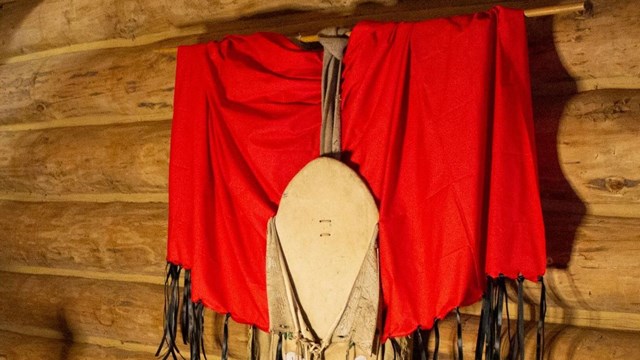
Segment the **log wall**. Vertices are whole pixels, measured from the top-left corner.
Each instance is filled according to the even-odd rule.
[[[293,0],[214,2],[210,1],[0,0],[0,255],[0,359],[133,359],[152,358],[161,335],[167,216],[167,171],[175,69],[175,46],[218,39],[226,34],[273,30],[288,35],[312,33],[326,26],[350,26],[363,19],[392,20],[416,20],[484,10],[496,3],[524,8],[572,1],[522,1],[466,0],[453,7],[449,1],[297,1]],[[640,22],[640,7],[631,0],[594,0],[594,15],[569,14],[527,20],[541,188],[548,241],[548,359],[640,358],[640,214]],[[222,318],[208,311],[206,321],[208,357],[218,357]],[[477,305],[463,309],[465,352],[472,353],[479,312]],[[441,358],[455,358],[455,325],[449,318],[441,323]],[[230,348],[233,359],[246,357],[246,327],[232,324]],[[536,318],[537,285],[528,283],[526,317]],[[528,337],[535,338],[534,326],[530,323]],[[528,357],[536,350],[528,346]]]

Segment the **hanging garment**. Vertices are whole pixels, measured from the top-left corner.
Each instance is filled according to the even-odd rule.
[[[360,23],[353,29],[344,59],[342,95],[342,147],[348,158],[342,158],[364,178],[379,204],[380,258],[385,311],[383,337],[408,335],[419,326],[426,330],[454,308],[478,302],[486,288],[486,276],[516,278],[521,275],[534,282],[544,273],[546,264],[545,242],[537,179],[525,25],[522,11],[498,8],[483,13],[412,23]]]
[[[353,29],[343,62],[342,107],[342,160],[362,177],[376,200],[380,212],[379,229],[380,265],[384,312],[382,338],[407,335],[419,326],[426,330],[456,307],[477,302],[486,290],[487,276],[517,278],[520,274],[534,282],[545,270],[545,245],[537,181],[525,33],[522,11],[497,8],[482,13],[413,23],[360,23]],[[252,324],[265,331],[269,329],[265,266],[266,242],[264,230],[277,209],[284,187],[302,167],[318,155],[321,122],[320,91],[322,52],[302,48],[279,34],[231,36],[219,42],[179,48],[176,79],[170,165],[168,262],[190,269],[191,299],[221,313],[229,313],[238,322]]]
[[[268,219],[275,214],[279,200],[286,185],[303,166],[318,156],[321,118],[320,104],[322,52],[300,48],[286,37],[275,34],[258,34],[247,36],[230,36],[219,42],[178,48],[178,58],[172,130],[169,187],[169,214],[168,261],[191,270],[191,298],[220,313],[231,313],[235,321],[255,325],[268,332],[268,318],[265,269],[265,231]]]
[[[295,349],[306,359],[344,359],[350,347],[355,346],[354,353],[368,357],[376,353],[379,318],[379,292],[380,286],[377,247],[377,228],[378,212],[374,201],[366,186],[351,169],[342,163],[329,157],[321,157],[309,163],[294,177],[285,190],[276,216],[269,221],[267,236],[267,267],[266,272],[270,327],[270,332],[287,340],[282,346],[284,353]]]

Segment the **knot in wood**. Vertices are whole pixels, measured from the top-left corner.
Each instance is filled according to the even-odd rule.
[[[607,177],[605,180],[605,186],[607,190],[614,193],[618,193],[620,191],[624,188],[626,184],[626,180],[624,178],[620,177]]]
[[[123,22],[121,21],[117,23],[116,28],[118,33],[122,38],[129,39],[135,39],[139,26],[137,19],[130,18]]]

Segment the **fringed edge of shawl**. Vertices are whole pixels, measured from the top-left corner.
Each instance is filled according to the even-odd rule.
[[[193,328],[195,320],[195,314],[194,310],[195,308],[194,304],[191,299],[191,271],[186,269],[185,268],[184,276],[183,297],[182,301],[181,316],[181,323],[180,323],[183,342],[185,345],[191,343],[191,335],[194,330]]]
[[[412,335],[413,339],[412,358],[414,360],[427,360],[427,350],[425,342],[423,340],[425,334],[419,325]]]
[[[167,263],[165,283],[164,288],[165,296],[164,309],[163,336],[155,355],[163,360],[169,359],[178,360],[178,356],[184,359],[177,345],[178,333],[178,322],[180,325],[180,331],[183,343],[190,345],[190,356],[191,360],[200,360],[200,355],[207,359],[205,351],[204,340],[204,305],[200,302],[193,302],[191,298],[191,273],[189,269],[184,269],[184,278],[182,299],[181,300],[179,286],[180,274],[183,269],[180,265]]]
[[[188,301],[191,302],[191,306],[193,310],[193,321],[191,326],[189,329],[189,334],[190,352],[191,360],[200,360],[200,355],[207,359],[204,340],[204,306],[202,302],[193,303],[190,298]]]
[[[167,263],[165,285],[163,336],[155,355],[163,360],[184,358],[177,347],[178,327],[179,322],[183,343],[190,345],[191,360],[200,360],[201,355],[207,360],[204,343],[204,306],[202,302],[193,302],[191,298],[191,270],[185,269],[182,302],[180,302],[179,279],[183,268],[179,265]],[[508,358],[512,360],[524,360],[524,298],[523,283],[525,279],[521,274],[516,280],[518,304],[516,333],[511,335],[506,279],[502,274],[495,278],[487,276],[487,286],[483,296],[475,355],[476,360],[501,358],[501,344],[503,320],[503,309],[506,308],[507,328],[507,338],[510,344]],[[541,286],[536,339],[536,360],[542,360],[544,356],[545,340],[544,320],[546,315],[546,288],[543,277],[537,278]],[[417,360],[428,360],[427,344],[424,338],[426,332],[419,327],[413,333],[413,350],[412,359]],[[457,358],[463,360],[462,325],[459,309],[455,309],[457,325]],[[228,321],[232,314],[226,313],[224,321],[221,360],[228,360]],[[433,359],[438,360],[439,336],[438,319],[436,319],[432,330],[436,338]],[[276,360],[282,360],[281,348],[277,353]],[[253,347],[250,351],[251,360],[255,358]],[[282,334],[277,341],[281,347]],[[394,345],[394,359],[398,351]]]
[[[182,267],[174,264],[168,263],[166,268],[165,289],[164,315],[163,328],[163,336],[155,355],[156,357],[160,357],[165,360],[171,357],[176,360],[178,355],[183,358],[176,344],[179,304],[179,278]]]
[[[223,338],[221,346],[221,360],[228,360],[228,339],[229,335],[228,330],[228,322],[231,315],[230,313],[225,314],[223,329]]]
[[[506,309],[507,327],[507,338],[509,342],[509,352],[507,358],[513,360],[525,360],[525,355],[524,298],[523,284],[525,279],[521,274],[516,280],[517,288],[517,324],[515,334],[511,335],[507,290],[505,283],[506,279],[501,273],[497,278],[487,277],[487,286],[483,298],[476,344],[475,359],[480,360],[484,359],[489,360],[501,359],[501,347],[503,316],[503,309]],[[536,360],[542,360],[544,355],[544,321],[546,313],[546,289],[543,277],[539,275],[538,280],[541,286],[540,300],[537,323],[536,348]],[[461,345],[459,340],[459,358],[462,359],[461,352]],[[461,337],[461,329],[458,329],[458,336]]]

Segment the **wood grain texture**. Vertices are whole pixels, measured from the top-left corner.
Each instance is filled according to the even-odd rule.
[[[604,0],[593,0],[593,16],[586,17],[573,14],[532,19],[528,21],[529,27],[531,67],[534,91],[547,94],[569,93],[606,88],[640,88],[640,49],[640,10],[635,1],[625,0],[610,1]]]
[[[2,61],[12,56],[41,52],[43,56],[92,49],[136,46],[187,34],[204,34],[211,33],[226,34],[251,31],[278,30],[274,25],[279,23],[289,35],[314,33],[326,26],[352,26],[358,21],[365,19],[396,21],[410,21],[468,13],[485,10],[497,4],[519,8],[528,8],[575,2],[574,0],[540,0],[534,4],[524,1],[465,0],[457,2],[454,6],[447,0],[417,1],[373,0],[308,1],[282,0],[267,2],[252,0],[229,2],[213,2],[209,0],[188,1],[182,0],[175,2],[143,0],[120,2],[112,0],[91,1],[49,0],[43,1],[27,0],[5,6],[5,11],[0,14],[0,41],[4,46],[0,53]],[[296,26],[297,30],[292,33],[291,26]]]
[[[97,280],[106,279],[161,284],[164,273],[167,213],[165,204],[107,203],[40,203],[0,202],[0,233],[5,234],[4,246],[0,252],[0,269],[16,273],[44,275],[65,275]],[[640,274],[635,263],[640,255],[640,219],[574,215],[563,213],[545,213],[551,220],[547,221],[549,268],[546,278],[549,306],[549,321],[582,326],[640,330],[640,298]],[[539,287],[535,284],[526,282],[527,304],[538,304]],[[527,307],[528,316],[536,317],[537,306]],[[479,313],[479,309],[471,309],[470,313]],[[572,228],[577,221],[581,222],[577,228]]]
[[[150,359],[154,356],[150,352],[130,351],[117,348],[78,343],[74,343],[68,339],[53,339],[14,333],[6,331],[0,331],[0,359],[5,360],[32,360],[36,359],[41,360],[89,360],[94,359],[117,360],[123,359],[138,360],[146,360]]]
[[[548,220],[545,224],[547,232],[547,250],[549,267],[545,276],[547,288],[547,300],[554,310],[550,310],[549,315],[556,322],[579,325],[634,330],[640,330],[640,283],[638,283],[637,260],[640,255],[640,220],[636,218],[601,217],[588,215],[579,217],[579,226],[573,229],[577,221],[573,214],[561,213],[548,213],[544,215]],[[529,304],[539,304],[540,287],[536,284],[525,282],[525,298]],[[512,286],[510,292],[515,303],[516,288]],[[537,314],[537,306],[529,309]]]
[[[21,328],[38,328],[61,332],[66,337],[81,342],[81,338],[94,337],[118,339],[124,342],[138,344],[150,344],[157,342],[162,333],[162,310],[164,298],[161,286],[153,285],[124,283],[46,276],[0,273],[0,277],[4,285],[1,290],[0,309],[3,328],[14,326]]]
[[[112,339],[120,343],[119,353],[123,347],[151,349],[158,339],[161,321],[160,314],[162,291],[159,286],[148,285],[142,286],[111,284],[86,280],[39,276],[30,276],[0,273],[0,278],[10,291],[3,287],[0,291],[0,326],[1,330],[14,329],[27,335],[31,332],[62,340],[64,344],[59,351],[71,353],[79,351],[78,357],[89,356],[90,351],[83,353],[81,349],[91,349],[100,353],[100,349],[92,348],[82,344],[109,343]],[[640,351],[640,333],[575,327],[548,323],[546,327],[548,359],[590,359],[603,358],[603,353],[613,359],[633,359]],[[218,353],[222,323],[222,316],[214,316],[208,310],[205,322],[207,339],[215,339],[207,344],[209,356],[215,357]],[[245,326],[230,323],[230,344],[231,358],[244,358],[246,354],[247,330]],[[440,323],[442,356],[452,356],[455,350],[455,319],[450,316]],[[462,315],[465,354],[472,354],[479,319],[472,315]],[[528,323],[526,339],[527,358],[532,358],[535,351],[535,324]],[[429,341],[433,349],[433,335]],[[5,350],[0,345],[0,355]],[[59,349],[54,343],[52,350]],[[40,343],[49,341],[37,339]],[[511,329],[515,328],[512,322]]]
[[[32,131],[0,132],[0,189],[5,192],[48,194],[83,193],[165,193],[167,184],[169,148],[170,121],[114,126],[74,127]]]
[[[133,41],[146,35],[165,32],[169,33],[176,28],[194,24],[222,22],[263,13],[283,11],[324,10],[336,14],[344,14],[352,12],[357,5],[366,2],[362,0],[347,0],[329,1],[315,0],[302,2],[293,0],[259,1],[252,0],[236,1],[185,0],[167,1],[137,0],[139,1],[93,0],[47,0],[43,1],[21,1],[5,5],[4,11],[0,13],[0,42],[3,46],[0,52],[1,57],[90,42],[118,39]],[[394,4],[395,0],[368,0],[379,4],[390,5]]]
[[[413,2],[409,8],[401,6],[385,8],[385,13],[363,7],[362,14],[333,18],[320,13],[298,13],[224,23],[206,30],[205,34],[178,38],[145,46],[92,50],[54,56],[0,66],[0,97],[7,100],[0,104],[0,125],[51,122],[63,127],[73,124],[168,119],[172,112],[172,94],[175,71],[175,54],[155,50],[170,48],[178,44],[189,44],[216,39],[231,33],[246,33],[258,31],[276,31],[291,35],[304,31],[305,27],[316,30],[331,25],[350,25],[364,18],[392,20],[415,20],[426,17],[446,14],[443,9],[418,10]],[[596,86],[579,85],[575,82],[598,82],[596,88],[619,87],[640,87],[639,68],[635,65],[640,57],[640,50],[633,40],[621,43],[608,32],[583,31],[579,42],[565,39],[555,32],[570,28],[624,28],[625,39],[638,39],[637,20],[640,16],[640,9],[625,0],[616,0],[601,9],[597,17],[584,19],[569,15],[558,18],[554,26],[553,17],[534,21],[530,26],[531,46],[532,84],[538,92],[552,92],[574,93],[579,87],[591,89]],[[489,5],[485,4],[448,9],[449,13],[484,9]],[[598,49],[596,53],[583,54],[585,47]],[[618,81],[628,81],[621,85]]]
[[[550,258],[548,263],[565,264],[565,268],[549,268],[544,279],[548,285],[548,299],[550,303],[565,309],[580,309],[602,311],[614,311],[624,313],[640,313],[640,284],[636,284],[639,274],[635,274],[638,268],[636,259],[640,258],[640,221],[636,218],[621,218],[586,216],[581,219],[581,224],[575,231],[575,238],[570,248],[557,247],[559,238],[568,230],[566,222],[562,220],[562,215],[557,213],[555,223],[547,223],[548,237],[548,255],[561,259]],[[539,287],[533,285],[529,297],[534,303],[538,302]],[[563,261],[562,257],[568,257],[568,262]],[[640,322],[634,325],[640,330]],[[560,234],[557,238],[554,234]]]
[[[128,122],[144,120],[165,120],[171,118],[175,72],[175,55],[155,53],[149,46],[139,48],[93,51],[58,56],[41,60],[0,66],[0,97],[4,99],[0,107],[0,124],[34,123],[69,119],[73,119],[77,123],[98,124],[106,118],[110,122]],[[68,122],[57,126],[69,126]]]
[[[594,360],[603,358],[621,360],[637,358],[640,354],[640,332],[633,332],[597,329],[562,325],[558,324],[547,324],[545,332],[546,336],[544,358],[549,360],[566,359]],[[459,359],[457,345],[457,324],[454,316],[451,314],[439,322],[439,329],[440,337],[438,359],[450,360]],[[461,320],[464,358],[474,358],[477,332],[479,323],[479,317],[472,315],[462,315]],[[525,359],[535,359],[536,349],[536,322],[525,322]],[[499,359],[508,359],[509,345],[508,339],[509,329],[505,318],[502,329],[501,355]],[[423,337],[428,343],[427,359],[434,357],[435,339],[434,331],[423,331]],[[510,323],[511,336],[515,335],[516,323],[513,319]],[[392,350],[387,347],[384,352]]]
[[[584,360],[605,358],[610,359],[630,359],[640,357],[640,332],[633,332],[587,328],[555,324],[546,324],[546,335],[544,359],[579,359]],[[456,322],[454,316],[449,315],[445,320],[441,321],[439,326],[440,334],[440,359],[456,359],[457,350],[456,341]],[[463,350],[465,358],[472,358],[475,353],[475,343],[479,320],[478,316],[468,315],[461,316],[463,328]],[[536,350],[536,324],[532,322],[527,322],[525,328],[525,359],[534,359]],[[506,335],[508,330],[505,322],[502,329],[503,339],[501,349],[501,358],[505,359],[509,349]],[[429,354],[433,352],[435,342],[432,331],[429,335]],[[510,324],[512,335],[515,331],[516,325],[513,320]]]
[[[3,236],[3,246],[0,252],[0,266],[9,267],[35,267],[77,270],[87,272],[106,272],[118,274],[150,275],[162,278],[164,274],[167,228],[167,204],[91,203],[31,203],[3,201],[0,204],[0,232]]]
[[[545,212],[547,236],[547,250],[549,267],[545,276],[548,304],[547,319],[550,323],[625,330],[640,331],[640,284],[636,284],[637,259],[640,255],[640,221],[636,218],[620,218]],[[526,318],[534,319],[538,317],[539,309],[540,285],[530,282],[524,282]],[[516,310],[516,285],[511,281],[508,289],[512,315]],[[465,313],[479,315],[481,310],[480,303],[463,309]]]
[[[317,33],[320,29],[330,26],[352,26],[362,20],[399,21],[421,20],[429,18],[440,17],[486,10],[498,2],[490,0],[471,0],[453,8],[447,0],[436,0],[427,2],[410,0],[401,2],[394,6],[381,6],[372,2],[363,4],[348,14],[333,14],[327,17],[327,11],[310,11],[306,12],[286,11],[241,18],[233,21],[211,22],[176,27],[172,26],[168,31],[164,31],[140,35],[132,39],[114,38],[72,44],[62,47],[56,47],[16,56],[0,57],[0,64],[21,62],[64,54],[94,50],[124,48],[151,44],[165,41],[170,44],[187,44],[219,39],[228,34],[244,34],[265,31],[277,32],[290,36],[302,34]],[[528,3],[518,0],[500,4],[527,7]],[[558,3],[552,0],[540,0],[540,5]],[[202,13],[207,13],[210,9],[197,9]],[[193,24],[192,19],[185,19],[186,24]],[[571,0],[563,0],[560,2],[571,2]],[[160,16],[167,17],[166,12]]]
[[[163,287],[158,285],[129,283],[51,276],[17,274],[0,272],[0,281],[3,285],[0,289],[0,330],[19,332],[28,335],[44,336],[59,339],[71,339],[75,343],[117,346],[121,348],[154,350],[162,336],[162,313],[164,298]],[[219,353],[222,330],[223,317],[208,311],[205,321],[206,344],[210,354]],[[246,352],[247,330],[245,326],[231,322],[229,327],[230,335],[229,340],[231,355],[235,357]]]
[[[570,101],[565,108],[566,120],[561,123],[558,132],[558,152],[564,172],[578,194],[587,204],[588,212],[590,207],[606,209],[610,207],[612,216],[618,212],[636,217],[640,211],[640,163],[637,156],[640,152],[640,92],[631,93],[615,91],[604,91],[600,93],[589,93],[583,96],[580,101]],[[624,209],[613,209],[619,204],[625,204]]]
[[[635,155],[640,151],[638,137],[640,130],[640,90],[597,90],[576,95],[570,98],[554,97],[539,99],[536,103],[536,132],[539,156],[540,178],[545,206],[551,209],[571,210],[571,207],[584,208],[579,212],[608,216],[640,217],[640,174]],[[114,193],[166,193],[170,122],[165,121],[111,126],[70,127],[28,131],[0,131],[0,188],[5,192],[57,195],[74,193],[83,194]]]
[[[582,93],[572,97],[552,97],[540,98],[535,101],[536,132],[542,194],[544,205],[549,209],[609,216],[640,217],[640,167],[637,157],[640,149],[640,90],[600,90]]]

